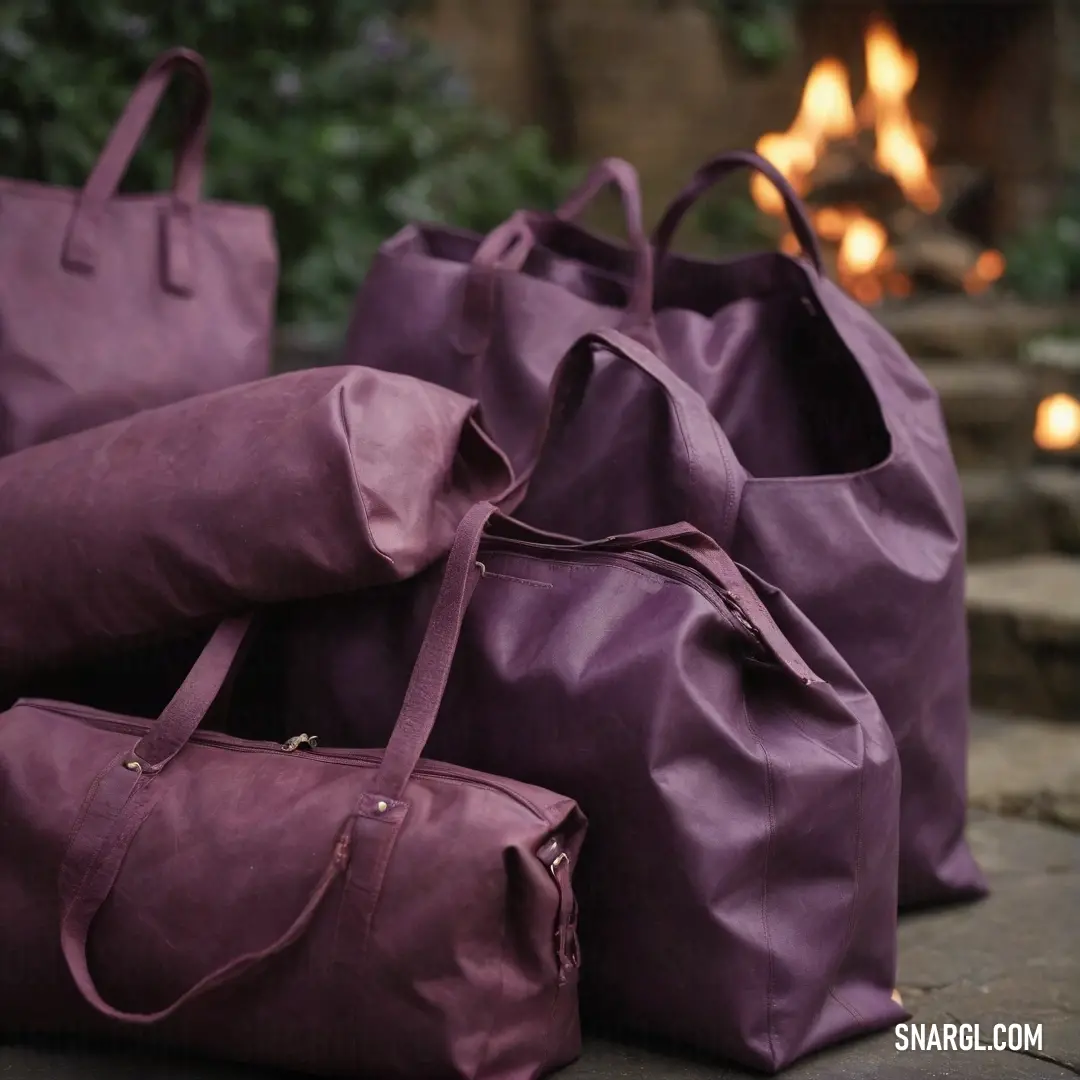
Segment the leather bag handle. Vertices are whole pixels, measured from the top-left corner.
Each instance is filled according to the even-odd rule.
[[[539,432],[530,463],[515,480],[510,494],[525,496],[530,481],[543,458],[545,446],[569,424],[586,389],[594,364],[595,348],[607,349],[615,358],[635,368],[661,388],[667,398],[686,455],[686,470],[676,478],[683,486],[687,517],[698,522],[712,522],[710,532],[722,544],[730,543],[735,527],[741,488],[733,451],[703,398],[652,351],[637,340],[611,329],[589,332],[573,345],[554,373],[546,418]]]
[[[824,274],[821,248],[815,231],[803,203],[789,182],[775,166],[759,154],[748,151],[731,151],[717,156],[707,162],[699,169],[669,206],[653,233],[652,240],[656,266],[660,267],[668,252],[675,233],[684,216],[708,190],[735,171],[746,168],[764,175],[776,188],[782,197],[787,215],[793,231],[809,261],[818,274]]]
[[[90,924],[115,882],[127,847],[149,809],[149,799],[137,824],[130,816],[126,827],[116,838],[118,842],[107,852],[98,869],[89,879],[86,889],[65,912],[61,924],[61,944],[64,956],[77,988],[87,1002],[102,1014],[114,1020],[132,1024],[147,1025],[164,1020],[192,1001],[217,988],[233,981],[249,970],[283,951],[298,940],[307,929],[330,889],[348,863],[350,832],[345,828],[338,836],[326,869],[305,905],[288,928],[273,942],[261,949],[236,957],[200,980],[166,1007],[151,1013],[135,1013],[119,1010],[103,999],[89,970],[87,951]]]
[[[121,1011],[103,999],[89,970],[88,941],[91,924],[116,883],[127,851],[154,805],[153,782],[193,736],[227,680],[251,621],[250,615],[222,622],[182,685],[149,732],[138,741],[133,751],[112,761],[95,780],[61,870],[61,948],[75,984],[87,1002],[104,1015],[120,1022],[143,1025],[159,1022],[206,993],[231,981],[292,945],[304,934],[336,880],[349,867],[356,818],[385,816],[392,829],[403,820],[401,797],[430,735],[439,710],[468,602],[481,572],[475,558],[486,523],[497,508],[487,502],[473,507],[459,525],[438,595],[396,725],[372,783],[338,831],[326,869],[300,912],[281,935],[264,947],[232,959],[197,982],[166,1007],[146,1014]]]
[[[460,522],[446,565],[446,569],[406,692],[404,702],[380,764],[370,797],[390,805],[400,799],[433,729],[447,683],[467,607],[481,574],[477,556],[485,525],[497,509],[490,503],[481,503],[473,507]]]
[[[645,228],[639,179],[635,168],[623,159],[611,157],[598,162],[579,186],[553,214],[561,222],[577,219],[606,187],[614,186],[620,196],[628,238],[635,257],[635,271],[628,304],[620,328],[655,348],[657,340],[652,321],[654,277],[652,248]],[[462,306],[462,321],[456,336],[457,349],[464,355],[477,355],[487,349],[495,314],[495,280],[500,271],[520,271],[536,242],[536,228],[545,216],[531,211],[518,211],[488,234],[475,252],[465,279]]]
[[[175,154],[173,187],[169,207],[162,215],[162,274],[164,287],[179,295],[190,296],[193,289],[191,258],[191,217],[201,195],[212,98],[212,88],[204,59],[198,54],[186,48],[173,48],[160,54],[139,81],[112,131],[82,191],[67,231],[61,261],[69,271],[93,274],[98,259],[98,237],[108,201],[114,197],[122,179],[175,73],[182,70],[194,76],[198,93],[183,131]]]
[[[305,905],[285,931],[266,947],[237,957],[206,976],[166,1007],[146,1014],[121,1011],[104,1000],[90,972],[87,951],[91,924],[114,886],[131,843],[154,806],[153,778],[180,752],[198,728],[228,678],[252,619],[249,615],[224,621],[208,642],[189,675],[149,732],[138,741],[132,753],[113,760],[96,779],[61,870],[61,948],[73,980],[86,1001],[104,1015],[122,1022],[145,1025],[164,1020],[190,1002],[286,949],[303,935],[332,885],[348,864],[350,831],[343,828],[335,841],[327,867]]]
[[[595,166],[577,190],[571,194],[555,213],[556,218],[565,221],[577,220],[605,187],[615,186],[620,196],[628,238],[635,257],[635,272],[625,317],[621,328],[624,333],[631,334],[651,326],[654,283],[654,266],[653,253],[643,219],[643,204],[637,171],[625,160],[613,157],[602,160]]]

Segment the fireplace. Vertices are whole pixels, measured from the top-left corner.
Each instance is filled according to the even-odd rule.
[[[814,0],[804,5],[803,40],[812,65],[789,128],[763,134],[757,148],[791,180],[808,205],[837,277],[854,296],[870,305],[926,292],[983,293],[994,290],[1006,267],[999,246],[1011,232],[1035,222],[1052,208],[1061,169],[1055,111],[1058,12],[1054,3],[1037,0],[943,0],[934,3],[873,0]],[[762,212],[779,216],[783,209],[767,181],[755,181],[752,196]],[[789,251],[796,247],[795,237],[785,234],[782,243]]]

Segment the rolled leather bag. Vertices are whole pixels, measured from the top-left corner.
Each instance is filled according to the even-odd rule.
[[[0,534],[5,542],[0,565],[0,682],[8,686],[34,672],[207,625],[256,604],[315,596],[407,578],[447,553],[462,516],[477,502],[509,500],[513,477],[508,462],[478,425],[475,401],[412,377],[355,367],[330,367],[300,371],[196,397],[52,441],[0,459]]]

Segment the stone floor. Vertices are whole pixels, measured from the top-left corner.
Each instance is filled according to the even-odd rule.
[[[904,917],[901,926],[900,990],[917,1023],[980,1023],[984,1043],[991,1037],[994,1023],[1042,1024],[1042,1052],[1037,1056],[1006,1051],[896,1051],[893,1032],[859,1040],[799,1063],[784,1074],[786,1080],[896,1080],[945,1077],[1009,1080],[1076,1078],[1080,1069],[1080,835],[1039,822],[1008,819],[976,811],[970,826],[971,841],[992,882],[992,897],[975,905]],[[267,1071],[67,1046],[0,1045],[0,1080],[271,1080]],[[559,1075],[559,1080],[737,1080],[748,1075],[717,1064],[593,1037],[589,1038],[583,1058]]]

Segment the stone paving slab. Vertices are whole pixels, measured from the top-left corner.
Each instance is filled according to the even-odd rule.
[[[916,1023],[981,1023],[983,1041],[987,1041],[996,1022],[1044,1025],[1041,1056],[1003,1051],[897,1051],[893,1031],[858,1040],[803,1061],[782,1074],[790,1080],[910,1080],[941,1077],[998,1080],[1075,1080],[1080,1068],[1080,836],[1042,824],[977,815],[970,824],[969,835],[975,851],[991,879],[993,895],[979,904],[907,916],[901,921],[900,989]],[[286,1074],[165,1057],[76,1047],[0,1045],[0,1080],[273,1080]],[[580,1061],[558,1074],[559,1080],[750,1080],[750,1074],[713,1062],[592,1036]]]

